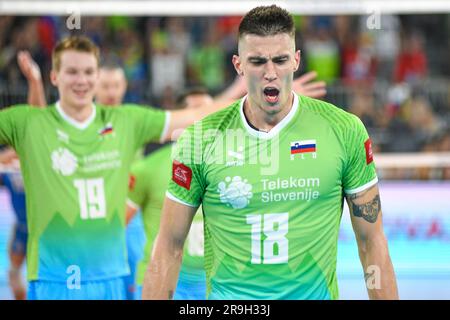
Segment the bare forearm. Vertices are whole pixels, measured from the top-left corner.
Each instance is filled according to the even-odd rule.
[[[38,107],[42,107],[42,108],[46,106],[46,101],[44,89],[42,81],[30,81],[29,83],[28,100],[28,104],[34,106]]]
[[[384,236],[381,236],[376,239],[368,239],[364,241],[360,241],[359,250],[360,259],[364,270],[364,277],[369,297],[371,300],[378,299],[398,299],[398,293],[395,274],[389,254],[386,240]]]
[[[155,247],[155,251],[152,257],[152,260],[146,272],[144,279],[142,300],[160,300],[173,299],[181,264],[183,250],[182,249],[164,249]]]

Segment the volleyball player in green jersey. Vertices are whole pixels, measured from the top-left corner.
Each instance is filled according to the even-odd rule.
[[[20,158],[27,197],[27,214],[29,233],[27,260],[30,299],[121,299],[126,297],[122,277],[128,273],[125,244],[125,222],[124,215],[129,166],[138,148],[148,141],[167,141],[174,130],[184,127],[218,109],[215,105],[193,110],[165,112],[149,108],[126,107],[118,108],[106,108],[93,104],[93,98],[97,84],[99,53],[97,47],[85,37],[70,37],[58,43],[53,53],[52,83],[58,88],[60,101],[49,107],[42,109],[19,106],[0,112],[0,143],[6,143],[14,147]]]
[[[142,287],[145,271],[149,263],[153,244],[159,229],[161,212],[164,200],[165,191],[170,180],[171,170],[171,157],[172,145],[167,145],[158,150],[132,166],[130,175],[130,189],[127,204],[127,220],[132,219],[139,209],[143,212],[142,217],[144,221],[147,241],[144,254],[138,268],[137,277],[138,288],[136,298],[140,299],[142,295]],[[203,217],[200,207],[192,224],[184,246],[183,261],[174,296],[175,300],[203,300],[206,296],[206,277],[204,269],[204,254]],[[177,100],[178,108],[194,109],[212,103],[213,99],[204,88],[193,88],[182,93]],[[309,82],[315,78],[315,73],[307,73],[294,81],[295,91],[306,95],[317,96],[323,96],[325,92],[324,83],[316,82]]]
[[[95,94],[95,102],[103,106],[114,107],[123,106],[123,99],[125,95],[127,87],[127,83],[124,71],[119,65],[106,62],[99,67],[98,83]],[[127,293],[127,299],[134,299],[136,288],[135,282],[136,268],[142,254],[145,242],[145,235],[142,220],[139,215],[126,227],[126,236],[128,263],[131,274],[124,277],[124,280]],[[28,83],[28,104],[39,107],[46,107],[47,105],[40,69],[28,51],[20,51],[17,56],[18,64]],[[140,160],[143,156],[143,151],[144,147],[140,147],[136,153],[135,160]],[[13,284],[14,277],[9,281]]]
[[[142,287],[145,271],[149,262],[154,241],[158,232],[164,195],[170,180],[171,166],[171,157],[172,145],[167,145],[156,151],[147,157],[133,165],[131,170],[130,189],[127,202],[128,212],[135,212],[141,210],[147,240],[143,257],[138,266],[136,281],[138,287],[136,299],[140,299],[142,295]],[[175,293],[175,299],[179,299],[183,300],[190,299],[200,300],[206,298],[206,276],[204,271],[203,256],[203,223],[201,213],[195,215],[191,230],[186,240],[183,258],[183,264]]]
[[[369,298],[389,299],[398,297],[396,281],[383,230],[376,172],[368,134],[358,118],[328,103],[297,95],[291,91],[293,75],[300,63],[300,52],[295,50],[293,19],[286,11],[275,6],[254,8],[242,20],[239,29],[239,55],[233,56],[233,63],[238,73],[247,80],[248,95],[227,108],[210,116],[188,129],[179,140],[173,163],[171,180],[164,205],[159,234],[156,240],[151,263],[144,281],[143,298],[163,299],[172,297],[179,271],[184,241],[197,208],[202,203],[205,233],[205,266],[207,277],[207,291],[210,299],[338,299],[336,272],[337,241],[344,197],[348,202],[363,269],[370,276],[382,276],[378,286],[367,285]]]
[[[136,299],[142,299],[142,287],[145,271],[150,259],[153,244],[159,229],[161,211],[171,172],[171,160],[172,144],[169,144],[149,155],[142,160],[137,162],[131,167],[129,189],[127,205],[127,221],[133,218],[136,213],[141,210],[147,242],[146,241],[144,253],[138,267],[136,281],[137,286]],[[203,257],[204,248],[203,241],[203,224],[202,213],[195,215],[191,229],[184,247],[183,263],[174,298],[178,300],[204,300],[206,296],[206,278]],[[177,98],[177,108],[193,109],[213,103],[213,99],[205,89],[198,87],[186,91]]]

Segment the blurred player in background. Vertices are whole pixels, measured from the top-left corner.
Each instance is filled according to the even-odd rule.
[[[26,205],[23,178],[20,172],[20,166],[16,152],[11,147],[7,147],[0,151],[0,163],[9,169],[8,172],[0,173],[0,179],[9,192],[10,197],[13,210],[16,217],[16,221],[12,227],[11,238],[8,248],[8,252],[10,263],[10,269],[8,273],[9,281],[9,285],[15,299],[20,300],[26,299],[26,289],[22,279],[21,268],[26,258],[27,241],[28,237],[26,214]],[[28,99],[28,104],[33,105],[38,107],[46,104],[40,69],[31,57],[28,52],[20,52],[17,57],[17,61],[20,69],[26,78],[29,86]]]
[[[8,244],[8,253],[10,264],[8,274],[9,285],[15,299],[20,300],[26,299],[26,289],[22,278],[21,269],[26,257],[26,250],[28,234],[27,229],[25,203],[25,195],[24,191],[23,180],[19,170],[17,154],[9,147],[0,151],[0,164],[10,167],[11,172],[4,172],[0,174],[0,184],[4,185],[8,191],[11,203],[15,217],[15,221],[11,233],[11,238]]]
[[[124,215],[129,166],[133,160],[136,150],[146,142],[168,140],[174,130],[179,129],[219,109],[216,105],[191,110],[166,112],[153,109],[129,106],[118,108],[106,108],[94,105],[93,100],[97,88],[99,55],[98,48],[86,37],[71,37],[60,41],[53,50],[52,84],[58,87],[60,100],[54,105],[43,109],[18,106],[0,112],[0,142],[14,147],[20,158],[27,197],[27,215],[29,231],[27,259],[29,287],[28,297],[32,299],[125,299],[123,276],[129,274],[124,231],[125,219]]]
[[[116,107],[122,105],[127,87],[127,83],[124,71],[118,64],[107,63],[102,65],[99,69],[98,86],[95,95],[95,101],[100,104],[105,106]],[[127,243],[128,262],[130,267],[130,274],[124,277],[127,293],[127,299],[130,300],[134,299],[135,293],[135,276],[137,264],[142,255],[145,241],[145,234],[143,229],[142,220],[137,217],[128,224],[126,237]],[[18,61],[22,71],[28,82],[29,87],[28,102],[29,104],[43,107],[47,106],[42,78],[39,68],[29,53],[25,51],[18,54]],[[143,157],[143,147],[136,152],[136,159]]]
[[[236,72],[244,77],[248,88],[248,96],[188,128],[178,141],[172,168],[172,176],[164,204],[160,229],[144,281],[143,298],[158,299],[173,298],[183,254],[183,245],[198,207],[202,205],[205,233],[205,267],[208,299],[338,299],[338,292],[336,274],[337,242],[344,196],[348,203],[364,272],[368,278],[375,277],[373,267],[378,268],[381,278],[379,287],[366,286],[370,299],[398,299],[395,277],[382,226],[380,201],[369,137],[361,121],[355,116],[322,101],[295,94],[292,90],[293,75],[300,65],[300,52],[295,50],[294,25],[291,14],[275,5],[255,8],[245,15],[239,26],[239,53],[232,58]],[[262,150],[271,151],[269,164],[254,158]],[[201,131],[215,133],[205,138],[195,132]],[[228,140],[233,132],[237,135],[237,142]]]
[[[131,169],[127,207],[127,221],[134,219],[137,212],[141,209],[147,240],[143,257],[139,264],[136,281],[138,286],[136,298],[141,300],[144,274],[150,260],[151,252],[159,228],[161,212],[165,193],[170,179],[171,156],[172,144],[167,144],[140,161],[134,164]],[[202,213],[198,212],[195,217],[184,247],[183,263],[174,298],[178,300],[204,300],[206,296],[206,278],[203,260],[203,224]],[[195,108],[213,103],[213,99],[208,93],[206,89],[198,88],[193,88],[182,95],[177,101],[177,109],[186,108]]]

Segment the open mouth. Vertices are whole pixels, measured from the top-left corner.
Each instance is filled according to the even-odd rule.
[[[264,94],[266,101],[270,103],[274,103],[278,102],[279,95],[280,91],[276,88],[272,87],[266,87],[264,90]]]

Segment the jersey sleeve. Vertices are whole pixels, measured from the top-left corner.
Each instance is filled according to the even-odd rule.
[[[8,144],[16,149],[18,148],[26,126],[26,119],[28,115],[31,110],[31,108],[24,105],[19,105],[10,107],[6,110],[0,111],[0,144]]]
[[[351,194],[360,192],[370,187],[378,182],[373,156],[371,141],[366,129],[360,119],[352,114],[351,125],[348,129],[345,143],[347,147],[347,161],[344,169],[343,182],[344,190],[346,194]]]
[[[172,173],[166,196],[173,200],[188,206],[197,207],[201,204],[205,189],[205,181],[203,171],[203,148],[200,138],[194,136],[194,132],[193,127],[188,127],[178,140],[175,148],[172,154]]]
[[[141,208],[144,206],[147,194],[148,194],[147,190],[147,186],[149,182],[145,176],[145,169],[143,165],[143,161],[140,161],[133,165],[130,171],[129,178],[128,200],[135,206]]]
[[[169,125],[169,117],[170,113],[162,110],[157,109],[152,107],[142,106],[124,105],[122,108],[123,112],[126,112],[128,116],[130,116],[132,120],[134,133],[135,133],[137,148],[148,142],[161,142]]]

